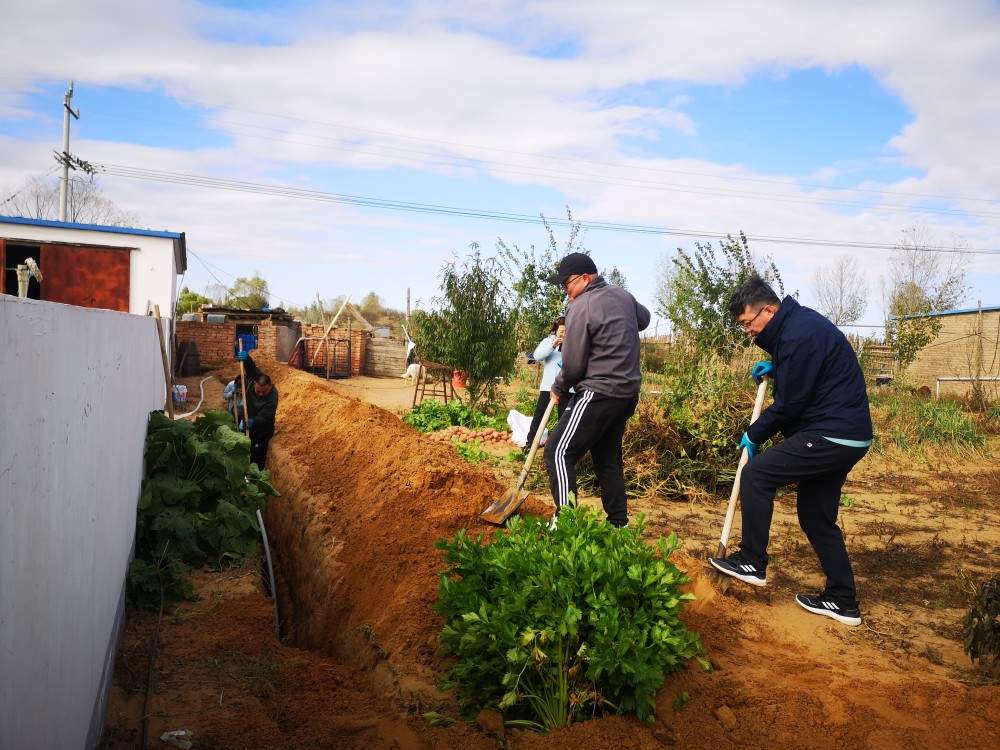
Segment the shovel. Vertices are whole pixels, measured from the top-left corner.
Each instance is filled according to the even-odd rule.
[[[749,458],[748,450],[743,447],[737,468],[718,549],[716,558],[726,557],[727,547],[733,523],[737,501],[739,497],[741,473]],[[758,418],[762,410],[769,378],[765,375],[759,384],[754,407],[750,422],[752,425]],[[718,583],[723,592],[727,590],[731,578],[723,574],[712,566],[705,570],[710,573],[712,579]]]
[[[538,448],[540,440],[556,402],[550,399],[535,434],[528,454],[517,484],[506,494],[485,509],[482,514],[482,519],[491,524],[502,526],[506,521],[520,506],[530,493],[530,491],[522,489]]]

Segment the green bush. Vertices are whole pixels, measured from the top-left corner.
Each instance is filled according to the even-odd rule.
[[[656,692],[669,672],[683,668],[692,657],[708,668],[699,636],[689,631],[679,616],[684,603],[695,598],[679,589],[689,580],[667,557],[680,546],[675,534],[652,545],[642,540],[644,521],[620,530],[601,520],[596,510],[580,507],[562,509],[557,530],[549,531],[542,518],[516,516],[487,542],[482,534],[473,540],[463,530],[452,540],[438,540],[449,568],[442,573],[436,610],[447,618],[440,639],[451,658],[443,678],[443,687],[456,686],[460,706],[471,715],[485,708],[501,711],[509,723],[541,729],[562,726],[607,711],[636,714],[642,720],[653,721]]]
[[[190,567],[207,564],[217,567],[224,562],[239,563],[256,554],[260,531],[255,510],[264,508],[268,497],[280,494],[269,483],[268,474],[249,462],[249,439],[234,429],[232,417],[227,412],[207,412],[193,421],[172,420],[160,412],[151,412],[145,447],[146,468],[137,515],[135,559],[129,570],[128,601],[133,608],[156,609],[159,605],[161,584],[167,602],[190,595],[190,588],[183,575]]]
[[[453,425],[469,427],[471,429],[491,428],[503,431],[509,430],[505,417],[487,415],[455,399],[446,404],[436,400],[426,400],[401,417],[402,421],[423,433],[436,432]]]

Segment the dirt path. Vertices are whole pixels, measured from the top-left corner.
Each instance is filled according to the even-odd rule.
[[[819,568],[794,519],[793,502],[781,501],[775,516],[769,584],[763,591],[736,582],[722,596],[702,574],[703,558],[715,548],[725,506],[636,501],[631,511],[647,516],[651,538],[676,530],[687,545],[675,561],[693,577],[698,601],[684,616],[690,628],[700,633],[715,669],[708,674],[695,667],[670,677],[658,695],[658,720],[652,727],[621,717],[599,719],[543,736],[517,731],[490,735],[474,726],[429,727],[419,718],[427,709],[453,713],[452,700],[436,691],[438,618],[431,610],[441,563],[434,541],[463,529],[489,533],[477,515],[504,487],[491,472],[460,460],[451,447],[422,437],[393,416],[409,408],[413,389],[388,380],[324,382],[285,367],[271,366],[282,399],[269,467],[283,495],[267,508],[268,531],[277,549],[284,646],[274,641],[273,603],[262,594],[257,570],[198,575],[199,601],[180,605],[164,619],[154,675],[149,736],[180,727],[196,732],[195,748],[656,748],[671,746],[709,750],[752,746],[780,748],[976,748],[996,746],[1000,721],[1000,687],[984,685],[960,649],[960,623],[970,582],[996,573],[995,551],[1000,547],[1000,512],[995,506],[1000,480],[991,460],[973,457],[947,467],[931,457],[924,467],[872,458],[852,476],[843,520],[858,575],[865,625],[852,629],[806,613],[793,603],[793,593],[821,588]],[[110,747],[131,747],[138,728],[155,617],[128,617],[107,724]],[[543,495],[530,497],[523,510],[546,515],[552,511]],[[691,699],[674,709],[682,692]]]

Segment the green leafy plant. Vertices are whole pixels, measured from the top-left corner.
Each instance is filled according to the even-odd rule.
[[[458,400],[451,400],[447,404],[434,400],[426,400],[402,416],[402,421],[423,433],[436,432],[451,426],[462,426],[474,429],[491,428],[503,431],[508,429],[505,418],[486,414],[467,405]]]
[[[683,668],[692,657],[708,667],[698,635],[688,630],[679,616],[685,602],[694,599],[679,588],[690,580],[667,558],[680,545],[675,534],[652,545],[642,539],[645,520],[622,530],[605,523],[594,509],[566,507],[560,512],[557,530],[549,531],[545,519],[515,516],[487,541],[482,534],[473,539],[462,530],[454,539],[437,541],[449,568],[442,573],[436,610],[447,619],[440,638],[450,658],[442,681],[444,687],[456,686],[460,706],[471,715],[484,708],[501,711],[508,723],[540,729],[566,725],[606,711],[635,714],[644,721],[653,721],[655,694],[669,672]]]
[[[240,563],[256,553],[260,529],[255,516],[256,510],[264,508],[268,497],[280,495],[269,482],[268,474],[249,462],[249,439],[234,430],[232,417],[227,412],[207,412],[193,421],[170,419],[160,412],[152,412],[150,418],[145,449],[146,470],[137,514],[136,555],[129,572],[129,602],[135,608],[154,608],[159,606],[159,589],[162,584],[167,602],[188,595],[190,590],[184,581],[183,573],[192,566],[207,564],[217,567],[224,562]]]
[[[457,452],[462,459],[473,464],[490,463],[495,463],[494,457],[488,452],[483,449],[481,441],[477,440],[470,442],[462,442],[453,438],[452,443],[455,447]]]

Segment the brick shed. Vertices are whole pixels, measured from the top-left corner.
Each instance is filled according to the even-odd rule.
[[[905,370],[904,375],[918,387],[924,386],[941,395],[968,395],[974,385],[973,379],[980,378],[979,387],[990,400],[996,401],[1000,392],[1000,355],[1000,305],[948,311],[932,314],[940,319],[942,326],[937,338],[919,352],[914,362]]]
[[[303,343],[305,369],[314,368],[321,374],[329,369],[332,376],[341,377],[363,375],[367,345],[371,334],[364,330],[348,327],[332,329],[329,334],[329,342],[325,345],[321,340],[325,331],[324,326],[302,323],[283,313],[235,311],[231,313],[214,312],[200,315],[200,320],[176,322],[176,359],[178,372],[182,375],[197,375],[203,370],[219,368],[233,361],[237,350],[238,335],[256,335],[257,351],[264,357],[288,363],[295,351],[295,344],[302,338],[309,339]]]

